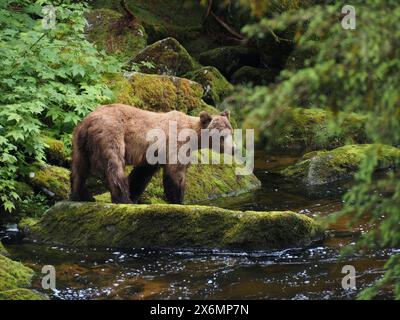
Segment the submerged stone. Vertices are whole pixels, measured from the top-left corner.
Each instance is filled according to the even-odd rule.
[[[140,67],[140,70],[145,73],[152,73],[164,75],[179,76],[183,75],[185,73],[193,70],[195,66],[195,62],[186,50],[176,39],[170,37],[156,42],[148,46],[138,53],[130,62],[139,64],[143,62],[153,65],[150,67],[145,65]]]
[[[376,150],[378,158],[378,164],[375,171],[397,168],[400,162],[400,149],[391,146],[383,145],[374,145],[367,144],[363,145],[348,145],[329,151],[316,151],[305,154],[296,164],[281,171],[281,174],[287,178],[299,180],[306,185],[313,186],[318,186],[353,177],[357,171],[362,161],[367,157],[369,151]]]
[[[319,234],[320,228],[316,222],[307,216],[288,211],[282,212],[275,212],[233,211],[215,207],[199,206],[167,205],[123,205],[92,203],[60,202],[47,211],[40,221],[25,228],[31,238],[48,243],[78,246],[89,246],[131,248],[217,248],[259,250],[306,244]]]

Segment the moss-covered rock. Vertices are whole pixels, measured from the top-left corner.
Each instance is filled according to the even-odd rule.
[[[6,250],[0,240],[0,255],[3,255],[4,256],[8,254]]]
[[[35,188],[43,192],[52,199],[57,200],[67,199],[69,194],[69,188],[70,172],[68,169],[56,166],[46,165],[36,170],[30,178],[29,183]]]
[[[355,113],[347,113],[341,112],[335,116],[331,112],[323,109],[313,108],[308,109],[300,108],[288,108],[279,116],[280,118],[265,131],[260,133],[260,144],[270,150],[297,152],[336,148],[348,144],[356,144],[368,142],[365,131],[366,117]],[[333,121],[340,121],[340,130],[335,130],[331,125]]]
[[[184,77],[194,81],[202,85],[204,90],[203,100],[207,103],[217,106],[223,101],[223,99],[232,94],[234,89],[233,85],[229,83],[223,75],[214,67],[204,67],[199,69],[185,74]]]
[[[43,141],[45,144],[45,150],[47,163],[58,166],[66,166],[69,164],[70,160],[70,156],[63,142],[59,140],[46,136],[43,137]]]
[[[231,78],[231,82],[235,84],[244,84],[263,85],[267,85],[274,82],[276,77],[278,73],[276,70],[260,68],[249,66],[243,66],[234,73]]]
[[[45,297],[42,295],[31,290],[26,288],[31,287],[31,281],[34,274],[33,270],[30,269],[18,262],[13,261],[5,256],[3,256],[0,251],[0,300],[43,300]]]
[[[305,154],[296,164],[281,171],[281,174],[288,178],[298,180],[306,185],[313,186],[318,186],[353,177],[357,171],[361,162],[367,157],[370,150],[377,150],[378,160],[378,164],[375,170],[384,170],[397,167],[400,162],[400,149],[391,146],[383,145],[374,145],[366,144],[364,145],[348,145],[329,151],[316,151]]]
[[[236,175],[235,171],[238,167],[237,165],[219,164],[208,165],[198,164],[193,164],[188,168],[186,185],[185,204],[198,203],[217,198],[237,195],[251,191],[260,187],[261,183],[254,174],[246,175]],[[153,178],[146,190],[141,201],[144,203],[156,204],[157,203],[167,203],[164,195],[162,181],[162,173],[158,172]],[[96,197],[97,201],[110,202],[111,197],[108,192]]]
[[[87,31],[87,36],[88,40],[96,44],[99,48],[104,50],[108,53],[120,55],[126,59],[135,55],[147,45],[147,35],[142,25],[136,21],[133,25],[131,24],[123,23],[123,14],[113,10],[105,9],[94,9],[96,10],[89,11],[86,16],[89,24]]]
[[[167,112],[172,110],[176,110],[190,114],[193,110],[198,109],[205,104],[202,100],[203,93],[203,89],[201,85],[193,81],[186,79],[172,76],[158,75],[152,75],[134,72],[125,76],[120,75],[108,80],[108,83],[113,91],[116,102],[132,105],[142,109],[160,112]]]
[[[156,42],[148,46],[138,53],[131,61],[133,63],[138,63],[143,62],[150,63],[153,67],[143,66],[140,67],[141,71],[145,73],[176,76],[180,76],[188,72],[193,70],[195,66],[195,62],[186,50],[176,39],[170,37]]]
[[[197,206],[163,205],[123,205],[92,203],[61,202],[53,206],[39,222],[29,227],[28,232],[29,236],[40,241],[65,245],[133,248],[223,248],[258,250],[262,249],[279,248],[308,243],[319,232],[319,226],[309,217],[291,212],[244,212],[227,210],[215,207]]]
[[[258,66],[260,61],[260,55],[256,50],[241,46],[226,46],[217,48],[201,53],[199,57],[199,62],[204,65],[215,66],[223,75],[229,79],[236,70],[243,66]]]

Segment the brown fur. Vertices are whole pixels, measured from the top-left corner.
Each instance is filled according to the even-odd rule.
[[[193,117],[177,111],[173,111],[166,113],[158,113],[142,110],[131,106],[120,104],[113,104],[98,107],[95,111],[91,113],[75,128],[73,136],[73,152],[71,176],[71,194],[70,199],[74,201],[94,201],[86,186],[86,180],[91,173],[98,174],[104,177],[108,185],[114,203],[136,203],[154,174],[159,169],[159,165],[149,165],[146,160],[146,152],[151,142],[146,141],[147,131],[154,128],[163,129],[167,134],[170,120],[177,121],[178,131],[187,128],[194,129],[200,138],[200,130],[210,127],[213,122],[213,128],[220,129],[232,129],[226,113],[216,116],[210,116],[207,112],[202,112],[199,117]],[[164,189],[167,200],[172,203],[182,203],[184,195],[187,165],[178,164],[172,165],[164,165]],[[134,169],[129,176],[125,178],[124,169],[126,165],[133,165]]]

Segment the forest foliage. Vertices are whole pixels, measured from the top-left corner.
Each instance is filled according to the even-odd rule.
[[[351,4],[356,8],[357,25],[355,30],[345,30],[341,24],[343,1],[293,0],[268,0],[208,1],[200,0],[205,9],[210,3],[221,10],[233,4],[251,12],[251,16],[240,31],[249,43],[261,44],[272,37],[276,42],[288,43],[299,62],[295,69],[285,68],[274,85],[243,88],[239,96],[245,124],[266,132],[271,122],[284,121],[285,110],[292,107],[329,109],[338,115],[330,125],[330,130],[338,132],[346,119],[340,116],[353,111],[366,116],[365,130],[371,142],[400,146],[400,46],[400,4],[398,0],[353,0]],[[85,21],[86,3],[78,1],[62,1],[57,7],[57,29],[44,29],[42,23],[42,7],[48,1],[12,0],[0,0],[0,200],[6,210],[12,210],[18,196],[14,183],[27,175],[31,164],[44,162],[44,134],[59,138],[69,145],[73,126],[97,105],[112,100],[112,93],[104,83],[104,77],[121,70],[123,64],[115,58],[98,51],[85,37]],[[354,186],[344,195],[344,208],[336,217],[348,215],[354,225],[363,220],[374,226],[348,251],[393,247],[400,247],[400,177],[398,172],[391,172],[376,180],[373,175],[380,149],[374,148],[362,163]],[[400,253],[392,256],[386,264],[387,273],[376,285],[362,292],[361,298],[373,298],[383,286],[392,290],[396,298],[400,300]],[[184,0],[188,3],[199,0]]]

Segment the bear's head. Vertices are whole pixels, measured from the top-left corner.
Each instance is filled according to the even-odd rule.
[[[222,153],[226,153],[232,155],[234,154],[235,145],[233,139],[233,129],[229,119],[229,112],[227,110],[218,115],[210,115],[208,112],[204,111],[200,113],[200,121],[202,130],[207,130],[208,134],[208,142],[209,148],[217,152]]]

